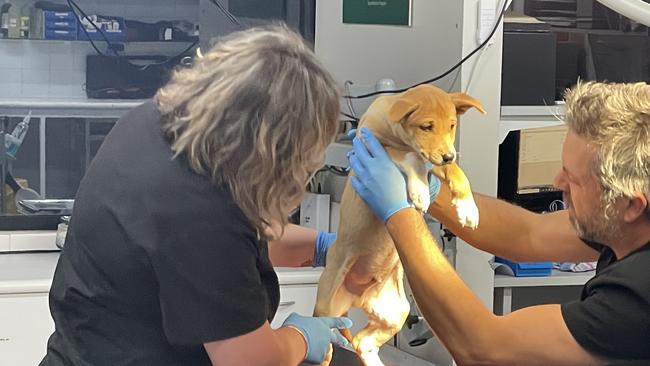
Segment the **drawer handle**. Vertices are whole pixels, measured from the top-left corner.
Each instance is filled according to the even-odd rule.
[[[296,301],[286,301],[284,302],[280,302],[279,307],[286,307],[290,306],[295,305]]]

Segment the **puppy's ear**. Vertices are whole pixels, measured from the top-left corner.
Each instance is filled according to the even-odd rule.
[[[401,98],[396,101],[391,107],[388,113],[388,117],[390,121],[397,123],[405,119],[416,110],[419,106],[418,104],[404,98]]]
[[[457,114],[464,114],[468,110],[473,107],[477,109],[481,113],[485,114],[486,112],[483,107],[481,102],[474,98],[464,93],[449,93],[450,96],[456,108]]]

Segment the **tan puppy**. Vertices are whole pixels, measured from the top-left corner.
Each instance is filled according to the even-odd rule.
[[[361,308],[368,316],[369,324],[352,338],[352,345],[366,366],[378,366],[383,365],[378,356],[378,349],[400,330],[410,310],[404,291],[403,280],[403,269],[393,242],[384,226],[369,209],[348,182],[345,187],[342,199],[339,229],[336,241],[328,251],[326,267],[320,279],[314,316],[342,316],[352,307]],[[434,163],[433,173],[449,185],[460,221],[463,225],[475,228],[478,224],[478,210],[474,202],[467,178],[455,162],[456,154],[454,143],[458,115],[473,107],[485,114],[480,102],[462,93],[449,94],[431,85],[420,85],[398,95],[380,97],[375,100],[361,119],[359,127],[368,127],[382,143],[393,160],[407,178],[408,195],[417,209],[424,212],[428,208],[430,199],[426,162]],[[322,365],[330,364],[328,359]]]

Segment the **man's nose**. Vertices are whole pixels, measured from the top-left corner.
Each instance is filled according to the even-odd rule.
[[[553,185],[558,189],[562,191],[568,191],[566,177],[564,173],[565,172],[560,171],[556,175],[553,181]]]
[[[442,155],[442,159],[444,163],[449,163],[453,162],[455,158],[455,154],[453,153],[446,153]]]

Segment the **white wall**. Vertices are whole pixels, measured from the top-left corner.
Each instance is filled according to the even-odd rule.
[[[83,88],[85,81],[85,56],[96,53],[86,41],[76,41],[28,40],[0,39],[0,98],[54,98],[81,99],[87,97]],[[100,13],[106,15],[114,15],[147,22],[156,22],[162,20],[188,20],[194,22],[198,22],[198,0],[114,0],[110,2],[97,0],[77,0],[76,3],[88,14]],[[185,44],[157,44],[153,46],[138,46],[137,51],[146,54],[151,54],[155,46],[167,54],[173,54],[182,50]],[[96,42],[102,51],[106,48],[102,42]],[[59,0],[53,2],[64,3]]]
[[[468,93],[481,101],[487,112],[485,116],[472,110],[460,119],[459,146],[460,150],[459,163],[468,177],[473,191],[496,197],[498,166],[498,136],[500,117],[501,66],[502,50],[502,30],[498,29],[494,37],[494,43],[487,48],[480,58],[474,57],[463,66],[461,78],[462,90],[466,91],[473,65],[478,61]],[[492,309],[493,297],[494,273],[487,262],[493,255],[475,249],[458,239],[456,269],[466,283],[488,308]],[[464,19],[463,30],[463,55],[467,55],[478,46],[476,36],[479,0],[463,0]]]
[[[318,0],[316,11],[316,28],[315,51],[319,58],[341,83],[348,79],[358,84],[373,84],[379,79],[388,77],[394,79],[398,88],[404,87],[439,74],[460,59],[462,33],[461,24],[462,9],[458,0],[413,0],[412,27],[342,24],[342,0]],[[440,85],[446,89],[455,75],[455,74],[441,81]]]
[[[476,40],[478,0],[413,0],[413,16],[412,27],[354,25],[342,23],[342,1],[317,1],[316,38],[315,47],[316,53],[341,84],[347,79],[362,85],[374,84],[380,78],[393,78],[399,89],[440,74],[468,54],[478,45]],[[460,156],[460,164],[470,180],[474,191],[496,196],[498,145],[497,139],[500,116],[500,92],[502,37],[499,29],[495,36],[495,42],[483,53],[477,66],[468,93],[482,101],[488,114],[482,115],[475,111],[471,111],[461,118],[458,141]],[[493,309],[493,272],[488,263],[491,255],[474,249],[459,240],[456,261],[456,268],[461,277],[488,308]],[[454,91],[466,90],[471,71],[477,58],[473,57],[461,69],[460,78],[451,86],[455,73],[440,81],[437,85],[446,89],[451,87]],[[410,350],[441,364],[449,364],[439,345],[435,350],[430,347]]]

